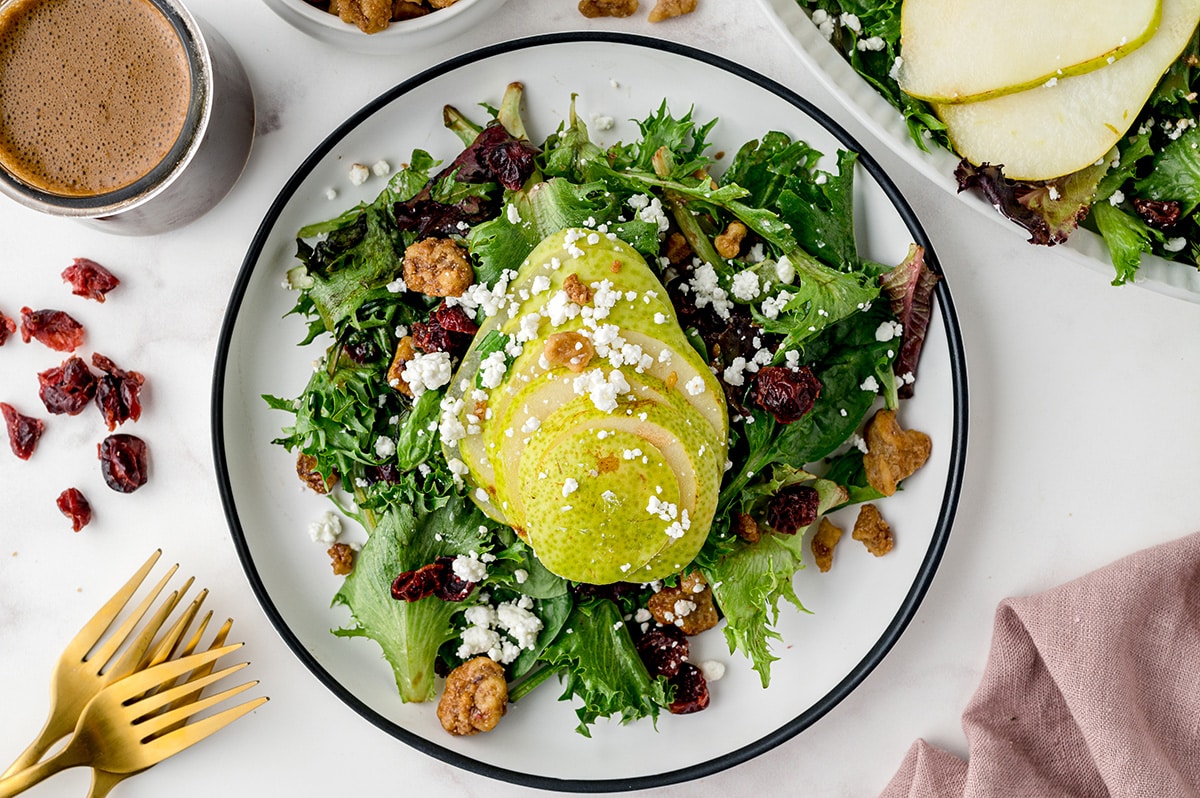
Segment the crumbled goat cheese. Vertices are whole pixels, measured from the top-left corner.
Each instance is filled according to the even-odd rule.
[[[883,321],[877,328],[875,332],[875,337],[876,341],[881,342],[889,341],[902,335],[903,328],[900,322],[896,321]]]
[[[579,486],[578,481],[572,478],[567,478],[564,482],[562,488],[562,496],[565,498],[577,491]]]
[[[611,130],[615,125],[615,121],[612,116],[597,114],[591,114],[591,120],[593,128],[599,131],[604,131]]]
[[[760,293],[759,277],[757,273],[748,269],[734,275],[732,280],[731,291],[735,298],[745,301],[751,301],[757,298]]]
[[[383,177],[388,175],[391,170],[391,166],[386,160],[380,159],[375,162],[371,167],[372,171],[376,176]]]
[[[322,517],[309,525],[308,532],[312,540],[323,545],[332,545],[340,535],[342,530],[340,518],[331,511],[326,511]]]
[[[1116,189],[1110,196],[1108,200],[1111,205],[1118,206],[1124,201],[1125,197],[1123,193],[1120,189]]]
[[[1177,237],[1175,238],[1167,239],[1163,245],[1164,250],[1171,252],[1177,252],[1182,250],[1186,246],[1187,242],[1184,237]]]
[[[875,377],[872,375],[866,378],[860,385],[861,390],[872,392],[878,392],[880,387]]]
[[[353,185],[358,186],[366,182],[370,175],[369,169],[364,165],[360,163],[355,163],[350,166],[348,173],[349,180]]]
[[[487,566],[474,551],[467,555],[457,555],[452,563],[452,571],[459,578],[465,581],[478,583],[484,581],[488,573]]]
[[[725,674],[726,668],[722,662],[715,660],[706,660],[696,664],[704,675],[706,682],[710,683],[720,680]]]
[[[767,318],[772,319],[776,319],[786,306],[792,297],[792,293],[782,289],[777,295],[763,300],[761,304],[761,312]]]
[[[433,390],[449,384],[452,374],[452,370],[449,352],[433,352],[419,355],[406,362],[402,375],[403,380],[409,387],[415,397],[419,397],[428,390]]]
[[[396,443],[392,438],[385,436],[379,436],[375,442],[374,446],[374,450],[377,456],[381,458],[389,458],[396,453]]]
[[[705,388],[704,379],[698,375],[690,380],[685,384],[685,389],[690,396],[697,396],[704,393]]]
[[[747,362],[745,358],[740,356],[734,358],[730,366],[725,369],[723,373],[723,377],[726,383],[732,386],[738,387],[744,385],[745,380],[743,372],[746,370]]]
[[[694,296],[695,306],[699,309],[710,305],[721,319],[729,320],[731,304],[727,292],[719,284],[719,279],[714,267],[710,264],[705,263],[698,266],[688,284]]]

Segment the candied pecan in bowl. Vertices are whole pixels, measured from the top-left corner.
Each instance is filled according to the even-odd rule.
[[[875,504],[864,504],[861,508],[852,532],[852,538],[861,541],[872,555],[879,557],[884,555],[891,551],[895,544],[893,531],[883,518]]]
[[[885,496],[891,496],[896,492],[899,482],[915,473],[927,460],[931,452],[931,439],[926,433],[915,430],[905,430],[900,427],[894,411],[881,409],[872,418],[865,430],[866,453],[862,459],[868,483]]]
[[[507,710],[508,692],[503,666],[486,656],[479,656],[465,662],[450,672],[446,679],[445,688],[437,708],[437,716],[444,729],[454,735],[465,736],[493,730]]]
[[[616,17],[621,18],[628,17],[636,13],[639,7],[639,0],[580,0],[578,7],[579,12],[585,17],[589,18],[608,17]]]
[[[10,446],[14,454],[20,459],[27,460],[31,457],[44,430],[44,423],[39,419],[25,415],[16,410],[11,404],[0,402],[0,411],[5,421],[10,441]]]
[[[463,248],[450,238],[434,238],[430,237],[416,242],[406,248],[403,261],[403,279],[408,289],[434,297],[460,296],[474,283],[474,271]]]
[[[73,531],[78,532],[92,520],[92,509],[84,494],[76,488],[72,487],[62,492],[56,499],[57,508],[72,522]]]
[[[72,293],[78,296],[95,300],[101,303],[105,302],[106,294],[120,284],[119,279],[103,266],[89,258],[75,258],[72,264],[65,269],[61,274],[63,281],[69,283],[72,287]]]

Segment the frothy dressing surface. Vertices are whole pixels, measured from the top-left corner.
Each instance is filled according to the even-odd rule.
[[[165,157],[181,133],[189,108],[190,80],[186,51],[170,22],[149,0],[17,0],[0,11],[0,165],[23,182],[52,194],[87,197],[121,189],[145,175]]]

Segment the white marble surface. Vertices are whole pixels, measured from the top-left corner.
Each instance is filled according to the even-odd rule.
[[[523,795],[534,791],[477,777],[418,754],[360,719],[314,680],[274,633],[244,579],[225,524],[213,474],[208,424],[211,365],[225,304],[248,242],[279,185],[339,121],[395,82],[448,56],[519,35],[581,28],[619,30],[673,39],[727,56],[793,87],[843,122],[887,168],[910,199],[942,260],[959,313],[968,357],[971,400],[970,446],[962,501],[942,565],[914,621],[890,654],[851,696],[801,735],[743,765],[694,783],[665,788],[655,794],[865,796],[881,791],[916,736],[965,754],[959,714],[982,674],[995,604],[1003,597],[1045,589],[1146,545],[1179,537],[1200,527],[1195,477],[1199,472],[1200,306],[1137,288],[1112,289],[1104,276],[1023,241],[951,199],[874,142],[795,60],[756,4],[743,0],[702,0],[695,15],[652,27],[642,14],[627,20],[585,21],[568,0],[512,0],[480,30],[436,50],[386,57],[357,56],[308,41],[255,0],[191,0],[189,7],[228,37],[244,61],[257,97],[259,134],[244,177],[220,206],[188,228],[153,238],[121,239],[0,202],[0,309],[12,317],[22,305],[68,309],[88,327],[87,351],[99,351],[148,376],[144,417],[132,428],[152,446],[152,481],[132,496],[111,493],[100,480],[93,447],[104,433],[96,414],[51,418],[35,457],[22,463],[0,448],[0,758],[6,762],[21,750],[45,717],[48,673],[62,646],[126,573],[157,547],[213,591],[207,604],[221,617],[229,615],[271,703],[213,739],[117,788],[122,796],[293,795]],[[28,411],[40,411],[35,373],[60,362],[59,353],[15,340],[0,349],[0,398]],[[125,281],[103,306],[70,295],[58,274],[77,255],[109,265]],[[82,533],[73,534],[53,499],[71,484],[91,496],[97,517]],[[87,774],[75,769],[39,786],[30,796],[85,795]]]

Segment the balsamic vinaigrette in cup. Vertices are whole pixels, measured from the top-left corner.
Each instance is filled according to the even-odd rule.
[[[150,0],[18,0],[0,5],[0,167],[31,188],[63,197],[93,197],[122,189],[145,176],[168,155],[183,130],[188,117],[191,83],[188,54],[170,21]]]

